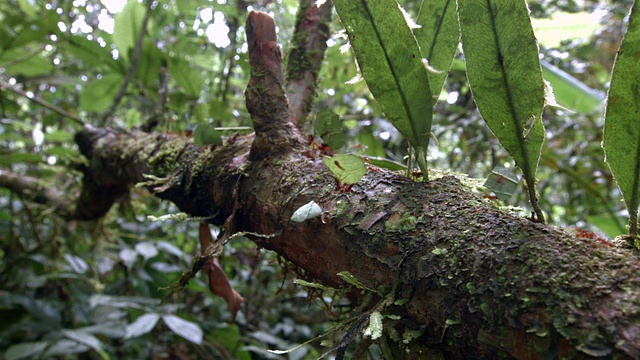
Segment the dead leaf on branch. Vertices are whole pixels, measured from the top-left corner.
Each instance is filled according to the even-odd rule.
[[[217,257],[207,257],[202,269],[206,271],[209,277],[209,285],[210,289],[214,294],[223,298],[227,303],[233,319],[234,319],[241,305],[243,298],[236,290],[232,288],[224,271],[220,266]],[[206,222],[201,222],[199,228],[199,239],[201,247],[201,255],[206,256],[209,248],[214,246],[213,240],[209,226]]]

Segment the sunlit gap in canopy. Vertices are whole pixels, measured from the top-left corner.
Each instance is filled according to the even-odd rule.
[[[204,32],[207,37],[209,42],[213,43],[217,48],[223,48],[230,45],[230,41],[228,34],[230,30],[225,21],[224,14],[220,11],[216,11],[214,12],[212,8],[207,8],[200,11],[199,15],[200,19],[203,23],[208,24]],[[198,30],[198,35],[202,35],[201,30]],[[214,23],[211,23],[212,19]]]

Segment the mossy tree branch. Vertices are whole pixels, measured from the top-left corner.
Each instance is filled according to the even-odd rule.
[[[293,264],[311,280],[335,287],[347,286],[337,273],[347,271],[366,287],[378,290],[374,297],[392,296],[395,300],[383,312],[399,316],[399,320],[384,319],[385,333],[398,349],[407,348],[412,356],[437,356],[455,358],[511,356],[520,359],[604,356],[640,358],[640,262],[631,252],[584,233],[573,233],[546,225],[534,223],[491,206],[471,194],[452,176],[420,184],[391,172],[370,166],[364,178],[347,191],[339,187],[318,154],[306,148],[297,129],[289,122],[290,110],[283,90],[279,52],[274,51],[275,37],[268,19],[254,13],[249,15],[249,37],[251,53],[252,79],[247,90],[247,102],[255,124],[256,134],[231,139],[219,147],[197,147],[188,139],[172,135],[113,131],[86,126],[75,138],[90,164],[84,171],[93,187],[85,187],[85,194],[103,194],[110,189],[125,189],[143,180],[154,195],[175,203],[181,210],[217,224],[231,223],[236,230],[277,236],[253,239],[258,245],[273,250]],[[323,215],[300,223],[289,220],[296,209],[312,200],[322,207]],[[77,206],[87,219],[101,217],[115,200],[112,196],[98,205],[80,202]],[[351,300],[357,303],[366,296],[361,290],[351,292]],[[402,336],[416,337],[406,345]],[[145,173],[161,180],[149,182]]]

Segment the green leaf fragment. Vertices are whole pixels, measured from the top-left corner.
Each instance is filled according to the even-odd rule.
[[[344,127],[340,119],[339,115],[329,109],[325,108],[318,113],[315,120],[314,125],[315,134],[321,137],[324,143],[332,149],[336,150],[342,148],[346,143]]]
[[[436,99],[440,93],[454,58],[455,53],[460,40],[460,35],[455,0],[431,0],[423,2],[416,22],[421,27],[414,30],[415,36],[421,48],[423,57],[427,60],[429,66],[435,70],[428,73],[430,92]]]
[[[4,355],[4,359],[9,360],[16,360],[20,359],[33,358],[44,353],[50,346],[50,341],[39,341],[37,342],[26,342],[14,345],[8,348]]]
[[[109,357],[108,353],[104,349],[104,345],[101,340],[89,333],[85,332],[81,330],[63,330],[62,333],[69,339],[89,347],[96,351],[96,353],[100,354],[102,359],[108,359]]]
[[[303,222],[309,219],[317,217],[321,215],[323,211],[321,207],[314,201],[310,201],[310,202],[302,206],[295,211],[290,219],[295,222]]]
[[[402,306],[408,303],[409,301],[409,299],[399,299],[395,301],[394,302],[393,304],[397,306]]]
[[[370,336],[372,340],[376,340],[382,336],[383,325],[382,322],[382,316],[380,312],[374,311],[369,318],[369,324],[362,334],[365,336]]]
[[[32,5],[30,1],[26,0],[18,0],[18,5],[20,9],[23,12],[27,15],[27,19],[31,20],[36,18],[38,15],[38,10],[36,6]]]
[[[364,176],[367,170],[366,164],[362,158],[358,156],[350,154],[339,154],[332,157],[324,157],[323,161],[325,164],[341,184],[355,184]]]
[[[374,289],[370,288],[363,284],[354,277],[350,272],[346,271],[342,271],[337,274],[339,277],[347,283],[359,289],[364,290],[375,293],[376,292]]]
[[[302,285],[302,286],[319,289],[324,291],[337,290],[332,288],[318,283],[310,282],[300,279],[296,279],[295,281],[294,279],[294,284]]]
[[[124,82],[124,78],[121,74],[109,73],[94,81],[85,86],[80,96],[80,103],[79,105],[82,110],[99,112],[107,109],[113,102]]]
[[[125,327],[126,333],[124,338],[127,339],[140,336],[145,334],[151,331],[155,326],[161,315],[154,313],[148,313],[139,317],[132,323]]]
[[[542,68],[544,79],[549,82],[553,89],[553,93],[557,104],[568,109],[581,113],[590,113],[603,103],[604,99],[603,93],[589,87],[579,80],[569,74],[545,61],[541,61]],[[551,105],[547,99],[547,105]]]
[[[23,75],[29,77],[41,76],[54,73],[55,68],[52,62],[41,54],[33,56],[27,50],[20,48],[14,48],[0,54],[0,67],[4,67],[5,71],[13,76]]]
[[[168,62],[168,67],[172,77],[187,95],[197,98],[200,94],[204,80],[199,71],[191,67],[191,64],[183,58],[171,57]]]
[[[445,324],[446,326],[450,326],[460,324],[461,322],[460,320],[446,319]]]
[[[145,7],[137,1],[128,1],[127,3],[119,13],[114,16],[114,28],[112,38],[122,58],[129,59],[129,51],[135,46],[141,30],[145,14]]]
[[[221,133],[208,124],[198,124],[194,130],[193,137],[195,144],[200,146],[211,145],[222,145],[222,140]]]
[[[200,326],[195,323],[186,320],[174,315],[168,314],[162,316],[165,323],[173,332],[187,340],[195,344],[201,344],[203,339],[203,332]]]
[[[518,176],[508,169],[501,167],[495,167],[483,185],[494,192],[499,200],[505,201],[511,198],[520,182]]]

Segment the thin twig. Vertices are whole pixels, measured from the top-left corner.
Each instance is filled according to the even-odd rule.
[[[123,84],[110,107],[106,111],[101,118],[101,122],[105,124],[115,111],[119,104],[122,100],[130,82],[132,80],[138,65],[139,60],[142,52],[143,42],[145,36],[147,32],[147,28],[154,1],[152,0],[147,0],[147,11],[145,15],[138,39],[131,58],[131,65],[128,70]]]
[[[42,186],[37,178],[14,172],[6,168],[0,167],[0,188],[6,188],[21,198],[25,204],[25,208],[28,209],[26,200],[32,201],[46,206],[65,219],[72,219],[72,213],[70,201],[65,195],[64,191],[51,187]]]
[[[0,80],[0,89],[5,89],[15,93],[16,94],[22,96],[35,103],[42,106],[63,116],[72,120],[81,125],[85,125],[86,122],[81,118],[66,111],[37,97],[28,94],[24,91],[14,87]]]

